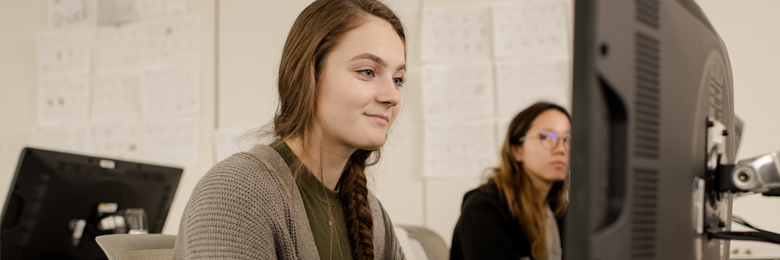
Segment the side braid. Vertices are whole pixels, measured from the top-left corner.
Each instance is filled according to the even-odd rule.
[[[369,260],[374,259],[373,234],[373,219],[368,202],[368,197],[367,180],[365,174],[366,161],[373,151],[359,150],[352,154],[343,173],[340,182],[340,187],[339,196],[343,206],[348,235],[351,244],[353,249],[352,255],[354,260]]]

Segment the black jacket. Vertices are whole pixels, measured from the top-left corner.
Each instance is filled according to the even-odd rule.
[[[490,182],[468,192],[464,196],[461,211],[461,215],[454,230],[450,255],[450,260],[473,259],[490,259],[499,260],[504,259],[519,260],[525,257],[532,260],[530,244],[525,232],[518,219],[512,217],[507,204],[501,201],[495,184]],[[564,232],[562,217],[558,221],[559,232]],[[563,233],[561,239],[563,241]]]

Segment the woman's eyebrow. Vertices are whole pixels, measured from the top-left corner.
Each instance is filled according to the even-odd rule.
[[[360,60],[361,59],[366,59],[371,60],[383,67],[387,67],[388,63],[383,59],[375,55],[368,53],[363,53],[352,58],[350,61]],[[405,70],[406,68],[406,64],[401,64],[403,65],[399,65],[396,69],[396,71]]]
[[[353,61],[362,59],[366,59],[371,60],[383,67],[387,67],[387,62],[383,60],[383,59],[375,55],[368,53],[363,53],[352,58],[350,61]]]
[[[552,132],[556,133],[558,132],[550,128],[544,128],[539,131],[546,132]],[[562,132],[563,133],[571,133],[571,130],[566,131]]]

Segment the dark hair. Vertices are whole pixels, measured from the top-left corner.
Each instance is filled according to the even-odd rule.
[[[403,27],[399,19],[392,10],[377,0],[317,0],[304,9],[294,23],[288,35],[283,51],[279,70],[278,87],[280,101],[277,114],[274,119],[274,134],[280,138],[300,138],[304,151],[308,149],[306,138],[315,129],[318,88],[317,83],[324,66],[327,56],[340,41],[344,34],[358,27],[371,15],[389,22],[405,45],[406,39]],[[343,205],[350,243],[353,249],[353,259],[374,259],[372,228],[373,221],[368,202],[368,193],[365,167],[374,163],[379,159],[379,150],[374,151],[359,149],[351,155],[339,180],[339,196]],[[368,160],[373,157],[373,161]]]
[[[535,259],[546,259],[545,227],[546,217],[544,208],[536,203],[537,194],[529,177],[521,166],[522,162],[516,162],[512,152],[512,147],[523,145],[518,139],[526,135],[533,121],[542,113],[549,110],[556,110],[564,113],[571,123],[571,115],[562,107],[548,102],[538,102],[525,109],[514,117],[509,126],[501,151],[501,163],[499,167],[492,169],[492,173],[489,177],[489,181],[495,183],[498,189],[499,196],[506,202],[513,217],[517,218],[523,226],[530,243],[532,254]],[[556,217],[560,218],[567,205],[568,179],[563,181],[555,182],[546,199],[555,213]]]

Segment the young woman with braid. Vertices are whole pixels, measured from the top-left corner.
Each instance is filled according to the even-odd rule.
[[[465,259],[560,260],[562,256],[561,246],[562,216],[567,204],[570,141],[571,137],[570,115],[564,108],[550,103],[536,103],[518,114],[511,122],[501,152],[501,163],[499,167],[492,170],[487,182],[476,189],[467,192],[464,197],[460,216],[454,231],[451,249],[451,259],[456,260]]]
[[[194,190],[183,215],[174,252],[174,259],[404,259],[389,217],[375,196],[367,189],[365,168],[377,162],[388,131],[399,112],[406,59],[405,30],[396,15],[386,6],[375,0],[316,0],[303,11],[292,26],[283,50],[279,72],[278,87],[280,103],[272,125],[276,141],[269,145],[258,145],[249,151],[236,154],[217,164],[203,177]]]

